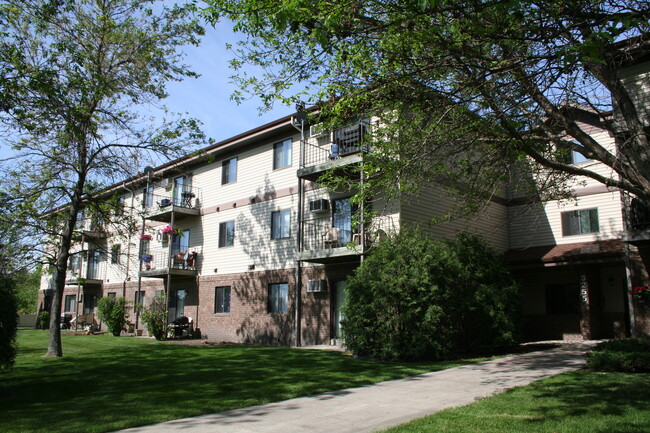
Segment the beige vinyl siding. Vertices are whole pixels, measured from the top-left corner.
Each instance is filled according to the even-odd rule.
[[[530,207],[522,206],[514,206],[509,209],[511,248],[524,248],[528,247],[593,241],[620,237],[623,229],[620,192],[610,192],[579,197],[574,201],[552,201]],[[599,228],[599,233],[566,236],[562,235],[562,213],[577,210],[584,210],[598,208]]]
[[[650,125],[650,63],[646,62],[640,64],[634,65],[621,71],[622,80],[632,99],[639,112],[639,116],[646,126]]]
[[[293,195],[283,198],[254,204],[205,215],[202,220],[203,253],[200,261],[201,265],[199,271],[203,275],[209,275],[214,273],[216,268],[218,274],[239,273],[248,271],[249,265],[255,265],[255,271],[260,271],[272,269],[282,269],[295,266],[297,226],[297,195]],[[291,209],[291,232],[290,237],[282,239],[271,239],[271,217],[272,211]],[[235,221],[235,237],[233,246],[218,248],[219,223],[227,221]]]
[[[435,238],[440,239],[453,239],[460,233],[464,231],[482,236],[493,247],[499,251],[504,251],[508,248],[507,211],[506,206],[492,202],[488,203],[484,209],[476,215],[462,216],[452,216],[452,220],[432,224],[433,219],[438,219],[453,211],[454,205],[454,199],[447,196],[438,188],[431,187],[422,191],[417,198],[401,204],[401,225],[419,225]]]

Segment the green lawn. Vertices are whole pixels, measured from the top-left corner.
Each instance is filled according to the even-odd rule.
[[[650,374],[607,373],[584,371],[578,371],[558,376],[509,391],[467,406],[447,410],[385,431],[387,433],[563,433],[633,433],[650,432]]]
[[[4,433],[14,432],[83,433],[101,432],[259,404],[377,382],[465,364],[471,361],[440,363],[385,363],[355,359],[336,352],[253,346],[188,346],[131,337],[93,336],[63,336],[64,358],[43,358],[47,345],[47,331],[20,330],[18,336],[18,355],[16,365],[12,371],[0,373],[0,430]]]

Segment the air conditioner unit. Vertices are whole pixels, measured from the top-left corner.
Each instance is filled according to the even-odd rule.
[[[307,288],[307,292],[313,292],[311,293],[322,292],[326,292],[327,290],[327,284],[326,280],[308,280]]]
[[[310,137],[319,137],[324,135],[328,133],[328,132],[324,127],[322,123],[321,123],[314,125],[310,126]]]
[[[312,212],[320,212],[327,211],[329,208],[329,201],[326,199],[316,199],[318,200],[313,200],[309,202],[309,211]]]

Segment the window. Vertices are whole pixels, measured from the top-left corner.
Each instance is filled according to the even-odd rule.
[[[219,228],[219,247],[226,247],[234,245],[235,229],[235,225],[234,221],[229,221],[220,223]]]
[[[67,312],[75,312],[76,310],[76,295],[66,295],[65,298],[65,307],[64,311]]]
[[[563,236],[579,235],[582,234],[595,233],[599,232],[598,209],[587,209],[585,210],[580,210],[562,213],[562,228]]]
[[[223,287],[215,287],[215,304],[214,313],[230,313],[230,292],[231,288],[227,286]]]
[[[279,239],[286,238],[290,237],[291,211],[289,210],[278,211],[272,212],[271,231],[271,239]]]
[[[125,196],[122,196],[117,199],[117,201],[115,205],[114,214],[115,216],[119,216],[123,215],[125,206]]]
[[[112,246],[111,251],[111,263],[114,264],[119,264],[120,262],[121,246],[120,244],[116,244]]]
[[[144,198],[144,203],[146,208],[149,208],[153,206],[154,188],[152,185],[149,186],[143,190]]]
[[[274,151],[274,163],[273,168],[277,169],[293,165],[292,164],[292,143],[291,139],[287,139],[280,142],[275,143],[273,147]]]
[[[275,284],[269,284],[268,312],[272,314],[286,314],[288,311],[288,283],[279,283]]]
[[[589,161],[589,159],[583,155],[581,153],[574,150],[575,151],[571,151],[571,163],[573,164],[577,164],[583,162]]]
[[[145,291],[137,291],[135,292],[134,301],[134,311],[137,311],[141,312],[143,307],[145,306]]]
[[[73,272],[78,273],[80,270],[81,261],[81,257],[79,253],[75,253],[70,255],[68,269]]]
[[[107,295],[108,298],[112,298],[115,299],[116,297],[116,292],[108,292]]]
[[[150,252],[150,241],[148,240],[142,240],[141,243],[141,253],[144,254],[149,254]]]
[[[546,310],[547,314],[580,314],[580,290],[578,284],[557,284],[555,285],[550,285],[545,287],[546,305]]]
[[[236,182],[237,176],[237,157],[226,160],[222,162],[222,185]]]

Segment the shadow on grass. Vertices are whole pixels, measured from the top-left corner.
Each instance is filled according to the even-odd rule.
[[[182,346],[124,337],[100,336],[63,337],[64,358],[42,358],[47,344],[46,335],[31,336],[19,346],[19,361],[15,369],[4,376],[0,388],[0,417],[3,421],[3,432],[101,432],[260,404],[414,375],[463,363],[432,364],[384,363],[355,359],[336,352],[302,350],[273,347],[239,346]]]
[[[647,409],[650,405],[650,374],[601,373],[597,372],[579,371],[537,384],[533,392],[533,396],[538,403],[535,410],[540,419],[560,421],[570,418],[613,418],[615,422],[600,429],[590,429],[591,432],[609,433],[639,431],[650,431],[650,414]],[[631,412],[646,413],[643,427],[629,421],[625,417]]]

